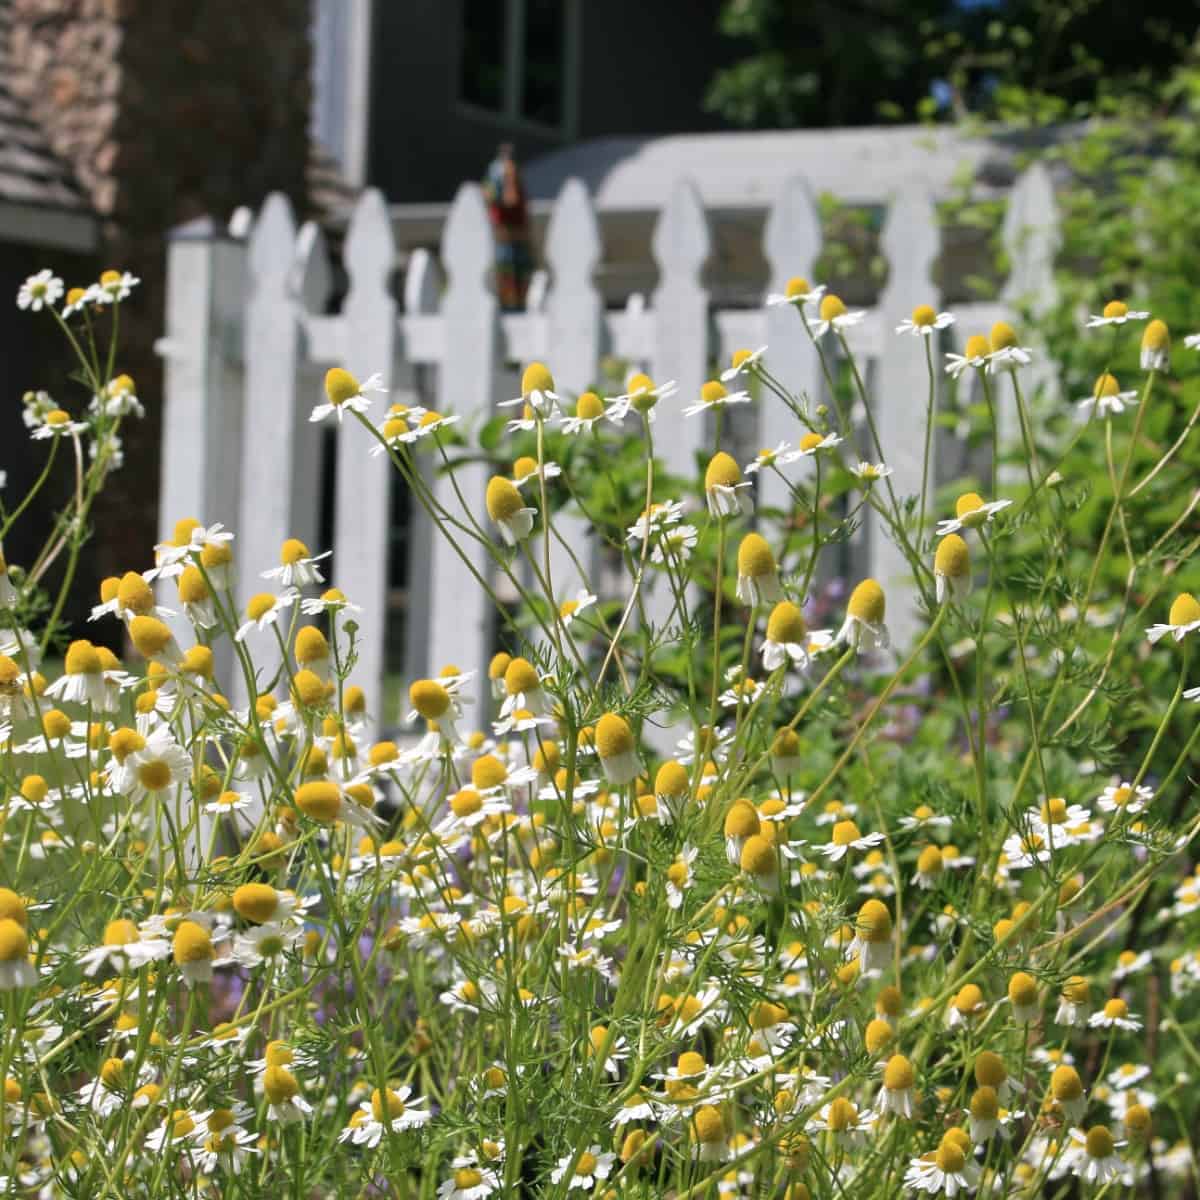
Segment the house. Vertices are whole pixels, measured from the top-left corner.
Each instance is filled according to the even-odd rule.
[[[478,178],[500,142],[512,142],[522,163],[588,138],[694,131],[719,127],[719,120],[702,109],[705,90],[725,51],[716,28],[719,0],[688,0],[686,21],[676,0],[471,0],[316,0],[313,21],[313,135],[335,156],[350,183],[377,186],[393,202],[448,201],[462,179]]]

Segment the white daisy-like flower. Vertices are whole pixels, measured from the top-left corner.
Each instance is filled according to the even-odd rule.
[[[1115,1149],[1125,1144],[1116,1142],[1106,1126],[1096,1125],[1085,1131],[1076,1127],[1068,1131],[1069,1142],[1064,1156],[1068,1161],[1071,1172],[1087,1183],[1096,1186],[1103,1186],[1122,1178],[1126,1171],[1126,1165]]]
[[[955,518],[942,520],[936,525],[935,534],[940,537],[966,529],[977,528],[991,522],[995,515],[1011,505],[1012,501],[1006,499],[986,502],[976,493],[965,493],[957,498]]]
[[[1142,1029],[1142,1022],[1138,1016],[1130,1012],[1127,1003],[1119,997],[1113,997],[1106,1002],[1103,1008],[1092,1014],[1088,1020],[1088,1026],[1092,1028],[1121,1029],[1127,1031],[1136,1031]]]
[[[802,277],[794,277],[788,280],[783,293],[769,293],[765,305],[772,307],[783,305],[801,306],[812,303],[818,303],[826,293],[825,285],[812,285]]]
[[[461,421],[461,414],[443,415],[431,410],[422,410],[420,415],[407,431],[399,433],[395,439],[398,443],[406,445],[415,443],[425,438],[435,436],[449,426]],[[373,448],[372,453],[383,453],[383,447],[379,445]]]
[[[635,410],[653,420],[656,405],[662,400],[674,395],[677,390],[676,381],[671,380],[659,385],[643,372],[637,371],[631,374],[626,383],[626,392],[612,399],[606,412],[607,419],[617,424],[622,423],[631,410]]]
[[[1136,785],[1126,781],[1106,786],[1097,801],[1097,806],[1103,811],[1136,814],[1145,810],[1154,798],[1154,790],[1144,784]]]
[[[764,344],[753,351],[742,349],[736,350],[732,353],[730,366],[720,374],[721,383],[729,383],[743,374],[753,374],[755,369],[769,348]]]
[[[864,461],[859,461],[854,467],[850,468],[850,473],[863,482],[869,484],[888,477],[893,473],[891,468],[882,463],[871,463]]]
[[[1152,625],[1146,630],[1147,638],[1153,645],[1169,634],[1177,643],[1200,627],[1200,603],[1189,593],[1180,593],[1171,605],[1166,623]],[[1196,689],[1187,689],[1193,693]]]
[[[560,398],[556,391],[553,378],[547,367],[539,362],[533,362],[526,367],[522,377],[522,395],[499,403],[498,407],[528,406],[537,417],[544,420],[553,416],[559,408]]]
[[[651,504],[650,510],[644,510],[635,523],[627,528],[626,539],[631,545],[637,545],[647,537],[653,537],[682,521],[684,513],[682,503],[677,500]]]
[[[386,1132],[400,1133],[423,1126],[432,1119],[432,1113],[426,1109],[410,1106],[408,1102],[412,1089],[406,1085],[393,1089],[388,1088],[385,1101],[378,1088],[374,1090],[370,1099],[362,1101],[356,1114],[339,1136],[339,1141],[347,1141],[370,1148],[377,1147]]]
[[[829,843],[818,848],[818,852],[825,856],[830,862],[838,862],[851,851],[866,852],[885,841],[885,835],[879,831],[863,835],[853,820],[846,819],[837,822],[833,827]]]
[[[942,1195],[951,1198],[976,1190],[980,1177],[979,1168],[963,1146],[953,1139],[944,1139],[938,1150],[910,1161],[904,1177],[905,1187],[931,1195]]]
[[[665,887],[668,907],[677,911],[683,904],[686,892],[693,882],[692,867],[698,855],[698,847],[685,845],[667,869]]]
[[[594,391],[584,391],[576,400],[574,415],[561,417],[560,429],[563,434],[569,436],[592,432],[596,424],[605,418],[607,407],[605,401]]]
[[[513,476],[513,483],[519,488],[529,482],[538,480],[542,473],[547,480],[561,476],[562,468],[556,463],[551,461],[543,462],[540,474],[536,459],[531,457],[518,460],[514,465]]]
[[[1129,949],[1121,951],[1111,973],[1112,979],[1116,981],[1144,973],[1152,966],[1152,956],[1150,951],[1139,952]]]
[[[312,1107],[300,1093],[299,1081],[285,1066],[268,1065],[262,1073],[262,1093],[267,1102],[267,1119],[281,1123],[303,1122],[313,1111]]]
[[[692,524],[682,524],[664,530],[656,540],[650,554],[651,562],[658,564],[667,564],[677,566],[687,561],[698,542],[698,530]]]
[[[1151,1074],[1151,1068],[1147,1063],[1136,1064],[1127,1062],[1110,1072],[1106,1078],[1109,1084],[1119,1091],[1134,1087]]]
[[[890,646],[890,633],[885,622],[886,610],[886,598],[882,589],[874,579],[866,579],[858,584],[849,598],[846,617],[834,640],[833,645],[845,644],[865,653]]]
[[[561,1183],[570,1174],[567,1190],[580,1189],[590,1191],[600,1182],[608,1178],[616,1158],[615,1153],[603,1151],[599,1145],[595,1144],[578,1154],[570,1153],[561,1157],[551,1175],[551,1182],[555,1184]]]
[[[977,370],[988,369],[991,352],[990,342],[984,335],[973,335],[967,339],[963,353],[949,353],[945,354],[946,364],[943,371],[957,381],[968,369]]]
[[[907,334],[919,337],[927,337],[954,324],[955,316],[947,311],[939,313],[930,305],[921,305],[914,309],[910,318],[903,320],[895,329],[896,334]]]
[[[1133,390],[1122,391],[1115,376],[1107,372],[1097,378],[1091,395],[1084,397],[1077,401],[1077,407],[1082,415],[1089,417],[1096,414],[1101,418],[1122,414],[1128,408],[1137,402],[1137,392]]]
[[[64,282],[48,268],[44,268],[28,278],[20,286],[17,297],[17,306],[23,310],[39,311],[45,306],[54,306],[64,293]]]
[[[563,601],[559,607],[559,616],[563,623],[568,626],[584,612],[598,602],[598,597],[594,594],[589,592],[584,588],[580,588],[573,598]]]
[[[864,310],[849,311],[840,297],[830,293],[821,298],[818,308],[818,318],[810,328],[812,337],[817,341],[831,331],[839,335],[862,321],[866,314]]]
[[[261,573],[261,579],[278,580],[283,589],[297,589],[324,582],[318,563],[331,556],[332,550],[313,556],[304,542],[295,538],[289,538],[283,543],[280,553],[280,564]]]
[[[772,449],[761,449],[753,460],[744,467],[745,474],[754,474],[771,467],[783,461],[784,456],[792,449],[789,442],[781,441]]]
[[[85,976],[93,978],[104,966],[109,965],[118,972],[130,969],[135,970],[149,962],[165,958],[171,953],[171,943],[166,937],[150,934],[145,936],[135,923],[127,919],[118,919],[107,923],[102,943],[80,954],[78,960]]]
[[[479,1163],[473,1156],[458,1156],[452,1162],[452,1174],[438,1185],[437,1200],[484,1200],[501,1187],[501,1180],[496,1171]]]
[[[67,413],[62,410],[53,410],[48,414],[44,423],[32,432],[31,437],[36,440],[44,440],[55,437],[64,436],[77,437],[86,432],[90,426],[84,421],[72,421]]]
[[[280,595],[261,593],[252,597],[245,608],[247,620],[237,629],[235,640],[241,642],[254,630],[260,631],[277,622],[284,611],[293,605],[299,597],[299,593],[295,591],[287,591]]]
[[[127,271],[105,270],[98,281],[88,289],[91,301],[98,304],[116,303],[127,299],[135,287],[142,281]]]
[[[1087,329],[1108,326],[1119,326],[1131,321],[1147,320],[1151,314],[1147,311],[1133,311],[1122,301],[1113,300],[1105,304],[1101,315],[1091,315],[1086,325]]]
[[[315,616],[345,612],[359,613],[363,611],[361,607],[350,602],[342,591],[336,587],[324,591],[320,596],[303,599],[300,603],[301,612],[306,615]]]
[[[805,458],[813,457],[822,451],[832,449],[840,444],[844,440],[841,436],[833,432],[822,434],[814,431],[810,431],[802,436],[796,449],[788,452],[780,458],[781,465],[789,464]]]
[[[709,380],[702,386],[699,401],[684,408],[683,415],[686,417],[700,414],[710,410],[725,408],[736,404],[749,403],[751,398],[748,392],[744,391],[729,392],[719,380]]]
[[[164,724],[155,728],[146,739],[144,746],[130,754],[124,765],[125,769],[124,790],[131,801],[136,802],[144,798],[168,798],[189,781],[192,770],[191,754],[176,742],[170,727]]]
[[[326,402],[315,406],[310,416],[310,422],[319,422],[332,415],[336,417],[340,426],[347,411],[363,414],[369,409],[371,402],[369,395],[373,393],[386,393],[382,375],[377,372],[361,382],[350,372],[342,367],[333,367],[327,371],[324,382]]]

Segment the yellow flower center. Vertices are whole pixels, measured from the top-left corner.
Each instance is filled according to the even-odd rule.
[[[819,306],[819,316],[822,321],[831,321],[846,314],[847,310],[845,304],[836,294],[828,293],[822,299]]]
[[[808,280],[802,277],[792,277],[787,282],[785,289],[785,293],[789,299],[808,294],[812,289]]]
[[[523,498],[518,490],[510,480],[501,476],[494,476],[488,483],[485,500],[488,515],[494,522],[501,522],[512,519],[524,506]]]
[[[775,574],[777,570],[776,560],[770,546],[762,535],[753,532],[745,535],[739,546],[737,558],[737,569],[740,576],[752,579],[762,578]]]
[[[869,625],[878,625],[884,621],[886,613],[886,597],[879,583],[873,579],[866,579],[859,583],[851,594],[847,607],[849,615]]]
[[[137,772],[138,781],[146,790],[154,792],[161,791],[169,787],[172,781],[172,775],[170,765],[162,760],[151,760],[139,766]]]
[[[1107,302],[1102,311],[1102,315],[1108,319],[1123,317],[1128,313],[1128,306],[1124,303],[1117,300]]]
[[[553,392],[555,388],[553,377],[547,367],[542,362],[533,362],[528,365],[523,373],[521,386],[522,396],[527,399],[535,392]]]
[[[935,324],[937,316],[935,309],[931,306],[927,305],[920,305],[913,309],[911,320],[913,325],[919,327],[929,327]]]
[[[327,371],[324,382],[325,393],[330,403],[338,407],[360,394],[361,386],[353,374],[341,367],[334,367]]]
[[[1086,1149],[1089,1156],[1096,1159],[1104,1159],[1113,1155],[1115,1147],[1114,1139],[1108,1128],[1102,1125],[1090,1127],[1086,1134]]]

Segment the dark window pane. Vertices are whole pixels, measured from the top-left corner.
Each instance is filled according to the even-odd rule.
[[[561,124],[563,116],[563,81],[565,38],[565,0],[525,0],[524,75],[522,83],[521,114],[525,119],[556,127]]]
[[[462,62],[459,93],[464,101],[495,112],[504,111],[505,18],[506,0],[462,0],[464,17]]]

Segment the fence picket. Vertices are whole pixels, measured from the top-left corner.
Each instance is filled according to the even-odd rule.
[[[441,308],[446,345],[438,383],[439,411],[461,414],[468,429],[476,430],[493,416],[494,382],[499,376],[497,301],[487,282],[494,258],[493,237],[481,192],[475,184],[463,184],[459,189],[443,230],[442,257],[449,277]],[[483,698],[491,644],[491,605],[472,572],[444,535],[435,535],[431,549],[429,578],[432,608],[438,619],[431,621],[429,660],[432,671],[452,662],[477,676],[463,698],[465,719],[469,727],[480,727],[484,718]],[[484,497],[488,472],[484,464],[472,463],[457,469],[455,477],[470,514],[497,543],[501,542],[485,516]],[[491,577],[491,562],[485,549],[465,535],[457,535],[459,548],[482,578]],[[461,520],[466,520],[450,480],[440,475],[434,491],[441,504]]]
[[[789,278],[798,276],[811,280],[821,246],[820,222],[805,178],[796,176],[786,182],[771,209],[764,228],[763,246],[770,269],[769,292],[784,294]],[[775,378],[812,411],[822,400],[824,385],[818,356],[803,328],[799,314],[792,305],[778,305],[765,308],[767,354],[765,362]],[[806,430],[780,400],[763,387],[759,394],[760,414],[759,434],[762,448],[773,448],[783,440],[795,445]],[[762,505],[788,510],[791,504],[785,482],[769,470],[758,476],[758,498]]]
[[[889,265],[888,281],[878,302],[883,349],[876,367],[872,405],[885,463],[892,471],[891,484],[900,503],[921,493],[924,450],[923,435],[929,380],[923,337],[899,336],[894,330],[918,305],[927,304],[937,310],[941,296],[930,275],[940,250],[940,236],[932,201],[921,183],[903,186],[890,205],[881,240]],[[910,567],[903,553],[875,522],[867,530],[867,573],[879,581],[889,596],[888,621],[897,646],[905,646],[919,627]]]
[[[346,420],[337,432],[334,581],[364,612],[354,615],[359,627],[357,646],[359,656],[355,678],[367,691],[370,711],[380,720],[393,716],[383,713],[390,536],[390,492],[395,472],[386,454],[370,454],[377,441],[357,420]],[[344,255],[350,281],[345,307],[347,367],[362,378],[378,371],[389,394],[376,398],[367,419],[378,424],[388,403],[394,378],[397,335],[397,307],[391,291],[391,277],[395,262],[395,242],[383,194],[373,188],[365,192],[356,204],[347,234]]]

